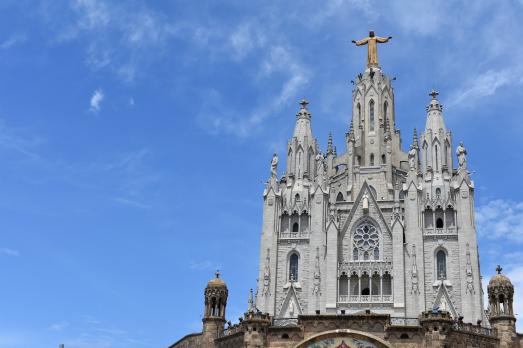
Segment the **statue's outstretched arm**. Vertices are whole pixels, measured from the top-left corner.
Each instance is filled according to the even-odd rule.
[[[388,41],[393,38],[390,36],[386,38],[382,37],[376,37],[377,42],[384,43],[388,42]]]
[[[356,44],[358,46],[367,44],[368,40],[368,38],[364,38],[366,39],[359,40],[355,41],[357,40],[352,40],[352,42]]]

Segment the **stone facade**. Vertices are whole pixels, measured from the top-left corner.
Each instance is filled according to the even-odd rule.
[[[401,134],[396,127],[394,92],[391,79],[375,64],[355,77],[352,95],[352,113],[344,142],[346,151],[339,154],[330,135],[325,153],[321,151],[311,129],[312,116],[306,100],[302,100],[296,116],[294,132],[287,144],[285,172],[278,178],[278,157],[273,155],[270,177],[263,193],[264,202],[257,293],[240,323],[225,328],[225,308],[209,309],[209,302],[225,305],[227,298],[226,288],[218,277],[209,283],[205,293],[206,307],[201,344],[194,347],[421,347],[518,347],[521,337],[516,334],[512,302],[500,312],[500,301],[507,306],[510,286],[505,282],[502,289],[494,283],[489,321],[484,309],[474,213],[474,186],[467,167],[467,151],[461,142],[454,151],[452,133],[444,126],[443,109],[435,90],[430,93],[425,129],[418,135],[415,128],[408,152],[403,152]],[[182,341],[171,347],[184,347]]]

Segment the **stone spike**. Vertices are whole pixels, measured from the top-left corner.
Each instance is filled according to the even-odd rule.
[[[418,141],[417,130],[418,129],[414,128],[413,135],[413,144],[415,148],[418,148],[419,146]]]
[[[329,133],[328,140],[327,150],[327,154],[332,154],[333,152],[333,140],[332,133]]]

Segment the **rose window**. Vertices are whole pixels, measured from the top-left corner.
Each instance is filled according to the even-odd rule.
[[[370,254],[373,250],[379,248],[379,234],[375,226],[368,223],[364,223],[356,228],[353,241],[355,249],[356,247],[360,252],[364,253],[366,252]]]

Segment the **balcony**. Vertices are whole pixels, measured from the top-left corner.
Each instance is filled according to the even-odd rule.
[[[310,232],[306,231],[302,232],[281,232],[279,238],[282,239],[298,240],[301,239],[309,239],[310,235]]]
[[[392,303],[393,299],[392,295],[338,295],[338,303]]]
[[[424,230],[424,235],[436,236],[443,235],[457,235],[457,230],[455,227],[439,228],[430,227],[426,227]]]

